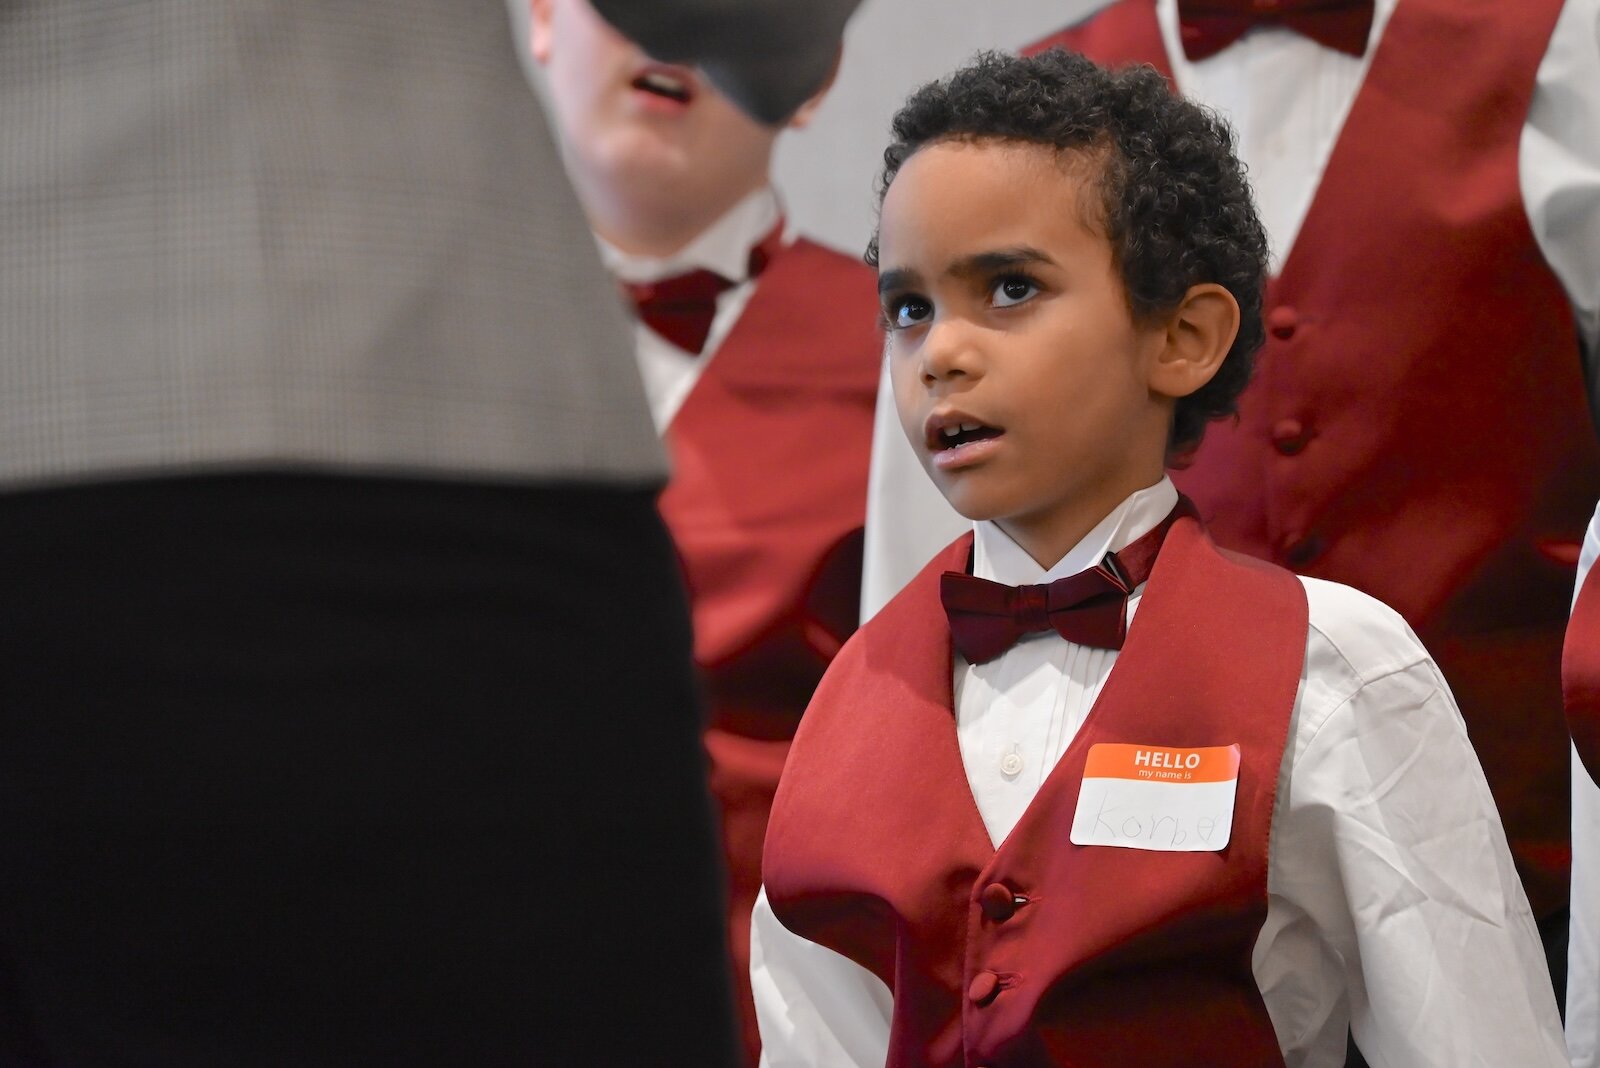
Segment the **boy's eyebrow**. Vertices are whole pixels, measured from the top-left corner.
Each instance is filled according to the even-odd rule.
[[[1045,252],[1031,246],[1016,246],[977,253],[957,259],[946,270],[946,274],[961,277],[992,274],[996,271],[1037,263],[1054,265],[1055,261]]]
[[[902,289],[912,288],[921,278],[915,270],[900,268],[894,268],[881,272],[878,277],[877,289],[880,296]]]
[[[943,274],[962,278],[987,275],[1010,268],[1015,268],[1030,264],[1055,264],[1055,260],[1045,252],[1032,246],[1015,246],[976,253],[956,259],[945,270]],[[917,286],[921,280],[919,272],[908,268],[893,268],[879,273],[877,287],[880,295]]]

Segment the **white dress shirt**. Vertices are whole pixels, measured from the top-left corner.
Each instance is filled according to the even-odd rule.
[[[1285,29],[1257,29],[1203,62],[1189,62],[1177,37],[1176,0],[1157,0],[1157,16],[1178,86],[1188,98],[1218,109],[1234,127],[1267,232],[1275,270],[1295,239],[1397,0],[1376,0],[1371,42],[1364,57],[1352,57]],[[1570,298],[1590,358],[1591,380],[1600,389],[1600,206],[1600,0],[1567,0],[1540,66],[1520,144],[1519,177],[1525,209],[1539,247]],[[930,557],[967,527],[921,471],[894,413],[891,389],[880,388],[869,483],[861,618],[870,618]]]
[[[1301,577],[1310,604],[1307,653],[1283,762],[1269,850],[1267,916],[1253,953],[1253,971],[1288,1066],[1336,1068],[1344,1064],[1348,1024],[1373,1067],[1566,1066],[1566,1052],[1542,948],[1491,797],[1451,694],[1430,657],[1397,613],[1347,586]],[[1119,653],[1085,648],[1048,633],[1031,637],[983,666],[955,660],[956,728],[969,784],[991,838],[997,844],[1011,830],[1081,726]],[[769,1068],[882,1065],[893,1002],[879,979],[847,959],[799,938],[778,923],[763,895],[754,907],[751,978]],[[1054,567],[1043,569],[992,523],[975,523],[974,574],[1006,583],[1040,583],[1081,569],[1138,538],[1166,517],[1177,497],[1168,479],[1127,499]],[[1129,600],[1130,624],[1136,626],[1140,587]]]
[[[685,352],[640,321],[635,321],[636,355],[656,430],[664,434],[708,363],[732,330],[755,290],[756,281],[747,277],[750,251],[766,237],[782,216],[776,192],[769,187],[750,193],[676,254],[661,259],[628,254],[597,238],[605,265],[619,280],[629,283],[648,283],[703,268],[740,283],[718,295],[716,314],[701,354]]]
[[[1566,1003],[1567,1038],[1574,1068],[1600,1068],[1600,786],[1591,778],[1574,751],[1572,761],[1572,847],[1571,922]],[[1576,589],[1580,589],[1600,553],[1600,508],[1587,531],[1580,559]]]

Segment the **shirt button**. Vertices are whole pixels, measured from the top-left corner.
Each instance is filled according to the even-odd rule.
[[[1016,897],[1010,888],[1000,883],[992,883],[984,887],[978,898],[983,912],[993,922],[1003,922],[1015,914],[1018,905]]]
[[[1004,755],[999,764],[1001,772],[1008,777],[1015,776],[1023,769],[1024,761],[1019,754],[1014,751]]]
[[[993,1001],[999,990],[999,977],[995,972],[985,970],[977,973],[971,981],[967,990],[968,999],[981,1006],[986,1005]]]
[[[1305,448],[1312,436],[1310,430],[1298,419],[1286,418],[1276,422],[1271,431],[1271,436],[1274,446],[1279,453],[1286,456],[1296,455]]]
[[[1294,308],[1287,306],[1279,306],[1271,310],[1266,317],[1266,325],[1270,333],[1276,338],[1283,340],[1287,340],[1293,337],[1298,327],[1298,314]]]

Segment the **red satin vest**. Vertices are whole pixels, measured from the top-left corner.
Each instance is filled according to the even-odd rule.
[[[867,471],[882,343],[874,278],[863,264],[802,239],[772,258],[736,325],[709,362],[665,434],[674,472],[659,504],[682,561],[693,617],[695,653],[711,717],[706,738],[729,878],[729,926],[735,988],[752,1065],[759,1046],[748,982],[749,916],[761,882],[760,861],[767,816],[791,737],[817,682],[857,623]]]
[[[1600,486],[1600,455],[1587,406],[1574,318],[1562,287],[1543,260],[1526,219],[1518,178],[1519,139],[1561,0],[1401,0],[1384,32],[1297,239],[1266,295],[1268,339],[1236,423],[1215,423],[1178,485],[1199,506],[1219,544],[1363,590],[1401,611],[1434,655],[1456,695],[1500,810],[1535,913],[1545,915],[1565,901],[1568,849],[1566,732],[1561,712],[1560,657],[1577,549]],[[1126,0],[1034,47],[1067,46],[1105,64],[1150,63],[1172,77],[1151,0]]]
[[[1182,519],[1170,531],[1113,670],[1088,718],[1016,827],[997,851],[992,845],[968,787],[952,714],[952,652],[937,576],[968,565],[970,534],[945,550],[851,640],[820,686],[798,733],[771,817],[765,857],[766,889],[775,914],[792,931],[850,957],[876,973],[894,992],[889,1068],[1194,1066],[1281,1066],[1283,1061],[1251,970],[1251,952],[1265,917],[1268,843],[1279,770],[1304,657],[1308,612],[1303,586],[1287,571],[1219,553],[1195,520]],[[1068,838],[1089,748],[1099,742],[1190,746],[1241,745],[1232,839],[1220,852],[1184,853],[1073,845]],[[994,888],[1027,900],[1007,916],[984,912]]]

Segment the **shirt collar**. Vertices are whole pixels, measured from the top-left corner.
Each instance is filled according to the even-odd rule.
[[[1177,0],[1156,0],[1156,11],[1169,59],[1180,84],[1184,82],[1183,73],[1196,64],[1188,59],[1182,49],[1178,32]],[[1369,34],[1365,58],[1369,60],[1399,0],[1374,0],[1373,23]],[[1237,43],[1198,63],[1209,64],[1229,55]],[[1326,49],[1329,53],[1340,54],[1331,49]]]
[[[1043,568],[993,521],[974,521],[973,575],[1010,585],[1038,584],[1069,576],[1097,565],[1106,553],[1120,550],[1160,524],[1178,502],[1178,493],[1170,478],[1164,475],[1158,483],[1133,493],[1114,509],[1051,568]]]
[[[738,282],[748,276],[750,252],[771,230],[782,215],[777,193],[770,187],[764,187],[747,195],[678,252],[666,257],[635,256],[621,251],[602,238],[596,237],[605,266],[618,278],[626,282],[651,282],[697,269],[706,269]]]

